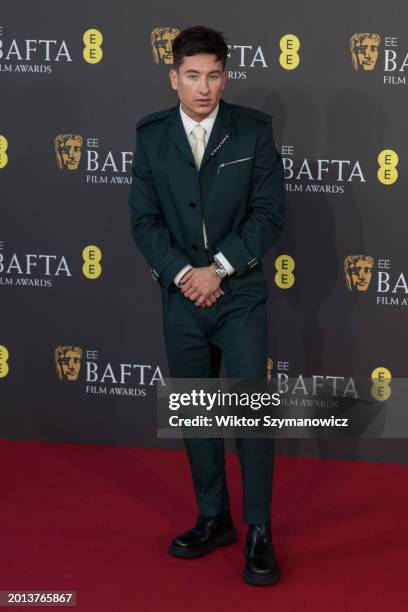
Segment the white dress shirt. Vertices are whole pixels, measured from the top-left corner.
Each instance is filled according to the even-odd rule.
[[[199,123],[205,130],[205,145],[207,145],[219,108],[219,103],[214,109],[205,119],[200,122],[195,121],[184,112],[180,103],[179,108],[182,121],[189,143],[193,150],[195,143],[195,137],[191,130]],[[226,270],[228,275],[232,275],[235,271],[233,267],[221,252],[217,252],[216,256],[220,263]],[[188,265],[181,269],[174,279],[174,283],[179,287],[179,282],[184,274],[194,266]]]

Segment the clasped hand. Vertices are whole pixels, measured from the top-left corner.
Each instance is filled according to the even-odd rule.
[[[225,293],[220,287],[221,280],[216,273],[214,265],[211,265],[207,267],[193,268],[184,274],[180,282],[180,289],[184,296],[194,302],[197,307],[210,307],[220,297]]]

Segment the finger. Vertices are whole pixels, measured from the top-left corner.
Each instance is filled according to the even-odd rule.
[[[196,293],[199,291],[193,286],[184,292],[184,295],[190,299],[191,299],[191,295]]]
[[[206,301],[208,298],[206,296],[198,294],[197,298],[195,298],[195,304],[196,306],[200,306],[206,303]]]
[[[195,284],[195,280],[196,279],[192,278],[188,280],[182,285],[180,286],[182,287],[184,291],[188,289],[189,288],[193,287]]]
[[[183,276],[181,280],[179,282],[180,287],[184,286],[191,281],[192,277],[192,274],[187,273],[187,274]]]
[[[195,272],[195,268],[192,268],[186,272],[182,277],[180,282],[184,282],[183,283],[189,279],[193,276]]]
[[[187,281],[182,283],[181,281],[180,284],[180,288],[183,293],[190,288],[191,288],[192,284],[190,280]]]
[[[192,301],[196,301],[200,296],[201,295],[199,291],[195,291],[195,292],[188,296],[188,300],[189,299]]]

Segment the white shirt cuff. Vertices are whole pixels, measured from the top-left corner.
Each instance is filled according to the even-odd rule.
[[[235,270],[228,260],[225,257],[222,253],[223,252],[217,252],[215,256],[217,259],[225,269],[227,273],[229,276],[233,274],[234,274]]]
[[[179,282],[185,273],[189,270],[193,268],[193,266],[189,264],[185,266],[184,266],[176,276],[173,280],[174,284],[178,287],[179,287]]]

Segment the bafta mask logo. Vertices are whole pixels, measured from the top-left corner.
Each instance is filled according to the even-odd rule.
[[[360,68],[364,71],[372,71],[375,67],[378,58],[380,42],[380,35],[373,33],[356,33],[351,37],[350,42],[351,57],[354,69],[359,72]]]
[[[180,32],[179,29],[172,27],[157,27],[151,31],[151,41],[153,56],[156,64],[162,62],[165,64],[173,64],[172,42]]]
[[[56,368],[59,380],[76,381],[80,372],[82,353],[82,349],[79,347],[67,345],[65,346],[58,346],[55,350],[55,360]]]
[[[352,292],[363,292],[367,291],[371,280],[374,262],[373,258],[371,256],[359,255],[349,255],[344,259],[345,278],[348,289]]]
[[[81,149],[83,141],[82,135],[74,134],[60,134],[56,136],[54,143],[57,163],[60,170],[77,170],[81,156]]]

